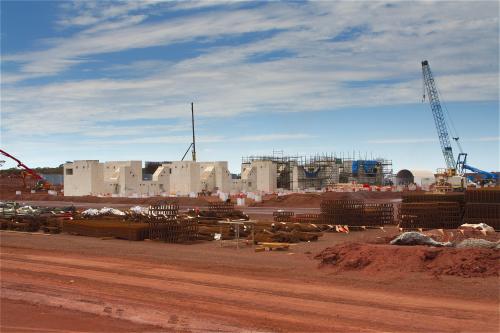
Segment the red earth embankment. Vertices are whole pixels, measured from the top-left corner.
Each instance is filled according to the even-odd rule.
[[[415,272],[422,272],[437,276],[442,275],[448,275],[464,277],[479,277],[498,276],[500,271],[500,250],[479,248],[437,248],[425,246],[399,246],[375,244],[349,243],[344,243],[327,248],[314,257],[320,261],[320,267],[330,268],[339,273],[349,271],[357,271],[367,274],[377,274],[389,276],[396,274],[411,274]]]

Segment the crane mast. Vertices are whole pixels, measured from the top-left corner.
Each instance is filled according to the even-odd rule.
[[[436,86],[428,61],[425,60],[421,62],[422,68],[424,84],[424,88],[427,93],[428,99],[430,104],[436,127],[442,151],[445,161],[448,170],[455,172],[456,168],[455,161],[447,128],[443,112],[441,106]],[[425,97],[425,91],[424,93],[424,99]]]

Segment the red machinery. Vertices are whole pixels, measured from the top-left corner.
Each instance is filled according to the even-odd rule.
[[[27,166],[18,159],[3,150],[0,149],[0,153],[5,156],[10,158],[16,162],[18,165],[16,166],[25,169],[21,171],[24,186],[26,187],[26,182],[25,180],[27,176],[30,176],[37,181],[36,187],[38,188],[49,189],[51,185],[49,182],[48,182],[41,176],[36,172]]]

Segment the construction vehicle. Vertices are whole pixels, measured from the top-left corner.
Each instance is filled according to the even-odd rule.
[[[36,182],[34,188],[36,190],[48,190],[53,186],[36,172],[27,166],[18,159],[3,150],[0,149],[0,153],[5,156],[8,157],[16,162],[18,167],[22,168],[21,172],[21,176],[23,181],[23,185],[25,188],[28,187],[26,181],[27,178],[33,178]]]
[[[480,185],[484,185],[495,184],[498,182],[498,174],[481,170],[471,166],[464,164],[462,169],[472,171],[475,175],[479,175],[481,177],[480,184]],[[468,175],[467,177],[469,181],[473,182],[475,178],[473,175]]]
[[[440,192],[453,191],[460,191],[465,189],[467,180],[464,176],[466,170],[471,171],[483,177],[486,182],[496,182],[498,179],[498,174],[487,172],[471,166],[467,164],[467,153],[464,153],[460,144],[458,134],[453,137],[460,151],[456,160],[455,160],[448,130],[448,126],[440,102],[438,90],[429,65],[428,60],[421,61],[424,87],[423,96],[423,102],[427,93],[427,97],[430,104],[437,131],[442,152],[445,160],[446,168],[442,169],[438,169],[435,175],[435,189]]]

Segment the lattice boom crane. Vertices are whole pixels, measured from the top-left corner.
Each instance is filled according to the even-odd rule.
[[[443,112],[441,106],[436,86],[428,61],[424,60],[421,64],[422,64],[423,79],[428,98],[430,104],[434,119],[442,151],[445,161],[448,170],[456,171],[455,159],[453,153],[449,136]],[[424,93],[424,100],[425,98],[425,91]]]

